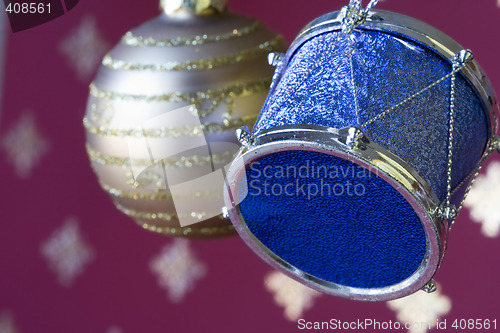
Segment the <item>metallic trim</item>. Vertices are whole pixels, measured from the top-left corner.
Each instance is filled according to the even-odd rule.
[[[244,147],[249,148],[255,144],[255,139],[252,133],[249,131],[248,126],[243,126],[235,131],[235,134],[237,139]]]
[[[268,64],[271,66],[275,67],[283,60],[285,55],[284,53],[276,52],[270,52],[268,55]]]
[[[436,287],[435,283],[433,279],[423,287],[422,290],[427,293],[432,293],[436,291],[437,289],[437,285]]]
[[[364,148],[364,143],[369,143],[370,141],[365,132],[361,129],[355,126],[343,128],[339,130],[339,137],[340,141],[352,149],[357,149]]]
[[[444,203],[438,208],[437,212],[438,216],[442,219],[454,219],[457,215],[457,210],[455,206],[456,205]]]
[[[395,155],[381,146],[366,139],[362,141],[363,149],[353,149],[345,143],[345,137],[342,130],[316,125],[288,125],[276,127],[262,132],[256,137],[254,146],[242,147],[228,171],[226,187],[224,192],[225,202],[230,218],[238,233],[257,255],[273,267],[286,273],[293,278],[312,288],[328,294],[358,300],[383,301],[405,296],[421,289],[432,279],[445,253],[448,227],[448,221],[440,219],[436,214],[440,202],[436,195],[424,179],[412,167]],[[376,170],[377,175],[389,183],[407,200],[421,220],[426,233],[426,255],[421,265],[413,275],[398,284],[381,288],[356,288],[340,285],[317,278],[291,265],[273,253],[254,236],[246,225],[237,201],[240,181],[245,177],[246,169],[251,163],[267,155],[288,150],[298,150],[313,151],[343,158],[370,170]]]

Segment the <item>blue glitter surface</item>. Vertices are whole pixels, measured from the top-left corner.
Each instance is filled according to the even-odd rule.
[[[374,173],[343,159],[321,153],[304,151],[286,151],[266,156],[254,163],[247,171],[248,192],[240,205],[241,213],[250,230],[268,249],[293,266],[317,278],[342,285],[361,288],[375,288],[393,285],[404,280],[413,274],[421,264],[426,251],[426,238],[421,222],[412,208],[396,190]]]
[[[261,131],[282,125],[299,124],[321,125],[337,128],[364,123],[387,110],[451,72],[451,64],[432,50],[404,37],[377,31],[354,31],[351,38],[344,36],[339,38],[339,32],[330,32],[315,37],[307,41],[295,52],[274,91],[269,95],[254,128],[254,134],[258,135]],[[449,104],[450,100],[450,79],[449,78],[363,128],[369,137],[397,155],[413,167],[429,184],[441,201],[446,196],[446,182]],[[456,187],[475,167],[483,152],[488,136],[487,118],[481,100],[465,78],[460,73],[456,78],[455,126],[453,148],[452,188]]]

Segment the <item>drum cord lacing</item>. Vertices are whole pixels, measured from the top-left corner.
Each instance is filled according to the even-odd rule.
[[[360,125],[363,129],[364,128],[376,121],[385,116],[396,109],[409,102],[413,99],[421,95],[430,89],[434,87],[442,82],[447,79],[451,77],[453,78],[455,74],[461,70],[466,64],[461,65],[456,67],[449,73],[417,92],[395,105],[385,111],[384,111],[376,116]]]
[[[453,219],[457,216],[456,206],[450,204],[451,192],[452,170],[453,146],[454,117],[455,111],[455,88],[456,76],[454,73],[451,77],[450,92],[450,106],[449,115],[448,138],[448,147],[447,170],[447,186],[446,197],[442,206],[439,210],[439,214],[440,214],[442,218]],[[456,54],[453,60],[452,68],[452,72],[457,73],[455,72],[458,68],[462,68],[465,64],[465,60],[460,62],[459,54]]]
[[[446,197],[436,211],[437,215],[443,219],[454,219],[457,215],[458,212],[455,206],[450,201],[452,193],[451,185],[452,181],[453,150],[455,107],[456,74],[463,69],[468,61],[472,60],[473,56],[470,50],[463,50],[454,55],[452,62],[452,71],[429,85],[400,102],[389,109],[383,112],[362,124],[361,127],[364,128],[415,98],[449,78],[450,78],[450,103],[448,121],[448,132],[447,155],[446,184]]]

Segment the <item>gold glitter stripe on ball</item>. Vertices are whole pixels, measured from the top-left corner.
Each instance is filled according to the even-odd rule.
[[[147,224],[143,223],[141,226],[146,230],[172,236],[214,236],[228,234],[236,232],[232,225],[217,226],[199,228],[183,227],[160,227]],[[220,216],[217,216],[221,219],[224,219]]]
[[[105,136],[124,137],[138,137],[163,138],[167,137],[174,138],[179,138],[189,136],[202,136],[203,134],[214,133],[237,129],[241,127],[255,122],[257,115],[236,119],[226,120],[222,123],[206,123],[199,126],[188,126],[172,128],[143,129],[139,128],[133,129],[110,128],[102,126],[92,125],[86,116],[83,120],[83,124],[88,133]]]
[[[265,78],[253,82],[241,83],[230,86],[217,89],[209,89],[204,91],[190,92],[174,92],[158,95],[138,95],[109,91],[98,88],[94,83],[90,83],[90,95],[100,99],[129,101],[140,102],[183,102],[188,101],[193,103],[199,100],[204,100],[217,98],[236,97],[242,97],[250,95],[257,92],[261,92],[267,90],[271,82],[271,79]]]
[[[106,55],[101,63],[107,67],[115,70],[148,71],[160,72],[177,71],[210,70],[218,67],[230,65],[258,57],[268,53],[284,45],[284,41],[283,37],[278,35],[274,39],[265,42],[253,48],[247,49],[231,54],[215,57],[203,58],[190,61],[180,62],[175,61],[159,64],[147,64],[135,63],[112,58],[110,55]]]
[[[192,46],[201,45],[207,43],[213,43],[226,41],[249,35],[256,31],[261,25],[259,21],[255,21],[247,26],[224,33],[211,35],[206,34],[189,37],[178,37],[163,39],[159,39],[152,37],[136,36],[133,32],[129,31],[122,37],[121,42],[129,46],[151,47],[149,46],[158,47]]]
[[[102,189],[111,195],[115,197],[132,199],[133,200],[149,200],[153,201],[160,200],[171,200],[173,196],[169,193],[142,193],[132,192],[124,190],[114,188],[100,181],[99,183]],[[206,192],[197,192],[192,195],[176,196],[176,198],[185,199],[201,199],[222,197],[221,193],[205,191]]]
[[[221,164],[229,162],[231,160],[235,153],[230,151],[219,154],[182,156],[180,157],[160,159],[151,161],[147,159],[135,159],[131,160],[131,158],[111,156],[95,150],[91,148],[89,144],[86,144],[87,153],[91,162],[103,165],[112,165],[127,168],[131,166],[131,162],[133,161],[134,166],[146,166],[159,165],[162,161],[161,165],[168,168],[181,167],[187,167],[207,165],[212,163],[217,164]]]
[[[172,199],[171,193],[139,193],[122,190],[114,188],[100,181],[99,183],[102,189],[114,197],[125,198],[136,200],[149,200],[153,201],[158,200],[167,200]]]
[[[116,202],[115,203],[115,207],[123,213],[133,218],[138,218],[152,220],[159,220],[170,221],[173,219],[177,218],[177,214],[173,213],[154,213],[142,212],[130,209],[128,209],[121,205]]]
[[[256,93],[267,91],[271,82],[271,78],[265,78],[250,82],[236,84],[217,89],[209,89],[204,91],[192,92],[175,92],[159,95],[136,95],[103,90],[99,88],[93,83],[90,86],[90,95],[97,98],[105,100],[119,100],[137,102],[188,102],[195,105],[196,109],[200,117],[205,117],[213,112],[219,104],[224,102],[228,105],[227,115],[231,115],[234,111],[235,107],[233,98],[238,97],[244,97]],[[213,100],[209,107],[205,109],[201,108],[202,104],[208,100]],[[200,135],[199,133],[194,135]]]
[[[154,220],[171,221],[171,220],[179,217],[182,218],[186,218],[190,217],[195,218],[201,221],[207,218],[207,216],[217,216],[221,214],[220,212],[192,212],[188,214],[166,213],[159,212],[157,213],[138,211],[132,209],[128,209],[116,202],[115,203],[115,207],[123,213],[133,218],[136,218],[150,220]]]
[[[132,129],[111,128],[103,126],[98,126],[91,124],[91,123],[86,116],[83,120],[83,124],[85,128],[89,133],[105,136],[128,137],[151,137],[155,138],[164,137],[169,137],[176,138],[188,136],[203,136],[203,129],[199,126],[188,126],[172,128],[167,128],[145,129],[140,128]]]

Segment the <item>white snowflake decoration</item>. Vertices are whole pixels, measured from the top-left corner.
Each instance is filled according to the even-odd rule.
[[[176,239],[173,244],[165,246],[161,251],[159,255],[153,258],[150,264],[150,268],[153,273],[157,275],[159,285],[167,291],[170,300],[175,303],[182,301],[187,293],[193,289],[197,281],[205,276],[206,272],[206,266],[196,258],[194,254],[190,248],[187,240],[180,239]]]
[[[12,315],[8,312],[6,311],[0,314],[0,333],[17,333],[18,331],[14,323]]]
[[[489,166],[485,175],[478,176],[468,195],[464,205],[469,208],[471,218],[475,221],[482,224],[482,233],[489,237],[497,237],[500,233],[500,162],[492,162]]]
[[[274,299],[275,303],[284,308],[284,314],[287,319],[291,321],[296,321],[301,318],[302,314],[313,306],[315,298],[322,294],[308,287],[307,287],[283,274],[279,272],[275,271],[266,276],[265,283],[266,288],[272,293],[274,293]]]
[[[420,291],[406,297],[387,302],[388,307],[396,312],[398,321],[409,327],[408,333],[426,333],[428,329],[434,328],[441,316],[448,314],[451,309],[451,300],[446,296],[441,294],[438,288],[438,290],[430,294]]]
[[[65,221],[63,226],[54,232],[52,236],[45,242],[41,245],[41,255],[47,259],[49,266],[56,274],[60,283],[64,286],[70,286],[78,275],[82,274],[86,265],[94,258],[94,251],[83,239],[80,233],[77,220],[72,217],[68,217]]]
[[[69,36],[61,42],[60,47],[61,52],[67,57],[69,63],[75,70],[80,80],[84,81],[88,79],[100,62],[108,48],[108,45],[101,36],[98,30],[95,18],[92,16],[88,16],[83,18],[79,26],[71,32]]]
[[[8,158],[13,165],[17,175],[21,178],[25,179],[29,177],[35,167],[40,161],[43,155],[47,153],[49,146],[48,142],[40,133],[36,125],[34,117],[31,113],[24,113],[18,121],[5,135],[1,142],[2,146],[6,152]]]

